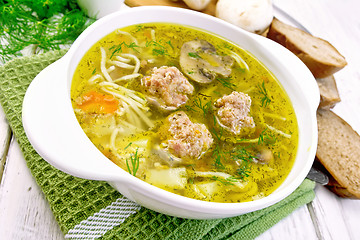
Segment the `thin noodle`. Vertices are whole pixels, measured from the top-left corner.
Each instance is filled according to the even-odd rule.
[[[126,63],[127,63],[131,62],[131,59],[124,58],[120,56],[115,56],[115,58],[119,61]]]
[[[139,117],[145,122],[148,127],[153,127],[154,125],[152,121],[139,109],[139,107],[147,111],[148,109],[149,108],[145,107],[139,103],[132,99],[124,96],[120,94],[115,93],[112,91],[105,88],[102,88],[103,91],[111,94],[115,96],[128,103]]]
[[[198,177],[219,177],[225,179],[225,180],[234,176],[231,175],[223,172],[205,172],[195,171],[195,175]],[[243,183],[238,180],[231,183],[242,189],[247,185],[247,183]]]
[[[111,135],[110,140],[110,147],[112,150],[116,150],[115,143],[116,138],[119,131],[119,129],[115,128],[117,129],[114,129]]]
[[[121,86],[114,83],[107,82],[103,82],[99,85],[106,87],[110,87],[114,88],[114,89],[119,91],[120,93],[124,95],[126,94],[127,96],[132,98],[138,102],[144,105],[148,102],[143,98],[138,97],[136,94],[141,94],[137,92]]]
[[[109,60],[106,62],[109,63],[121,68],[130,69],[134,69],[135,67],[135,66],[125,63],[119,61],[115,61]]]
[[[264,111],[264,115],[268,117],[273,118],[284,121],[288,120],[286,118],[276,114],[265,112]]]
[[[270,125],[266,124],[267,127],[271,130],[279,134],[280,135],[281,135],[287,138],[291,138],[291,135],[283,132],[284,131],[279,130],[275,128]]]
[[[151,29],[151,35],[152,41],[156,41],[155,32],[155,30],[153,29]]]
[[[236,61],[241,68],[245,68],[248,72],[249,70],[249,68],[247,64],[239,55],[232,51],[229,52],[231,52],[230,56]]]
[[[103,76],[99,74],[97,74],[93,76],[87,81],[91,84],[96,82],[95,81],[99,79],[104,80]]]
[[[113,66],[110,66],[107,70],[108,73],[110,73],[115,70],[115,66],[111,65]]]
[[[115,92],[112,90],[104,88],[101,89],[104,91],[104,92],[112,94],[112,95],[121,99],[124,101],[125,101],[131,106],[135,105],[136,106],[146,111],[148,110],[148,107],[147,107],[133,99],[120,93]]]
[[[132,110],[131,111],[130,109],[129,114],[134,116],[133,118],[133,122],[136,127],[142,128],[142,125],[140,121],[139,117],[137,117],[135,112]]]
[[[129,36],[133,41],[137,46],[138,44],[138,43],[137,39],[130,34],[130,33],[118,30],[115,32],[118,34]]]
[[[132,54],[124,53],[120,55],[123,56],[133,59],[135,62],[135,68],[133,73],[138,73],[140,68],[140,61],[138,57]]]
[[[126,75],[117,79],[114,80],[114,82],[125,81],[126,81],[137,78],[138,77],[142,75],[138,73],[136,73],[134,74]]]
[[[106,54],[105,50],[101,47],[100,46],[101,56],[101,60],[100,65],[101,71],[107,81],[112,82],[113,82],[113,81],[108,72],[107,73],[106,64]]]

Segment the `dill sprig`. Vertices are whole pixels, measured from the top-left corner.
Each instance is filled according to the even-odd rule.
[[[114,45],[108,49],[111,51],[112,51],[110,57],[110,59],[116,54],[120,52],[120,54],[123,50],[123,47],[127,47],[126,48],[134,50],[136,52],[140,52],[135,48],[137,48],[141,47],[139,46],[134,42],[130,42],[132,43],[128,44],[125,42],[121,42],[120,44]]]
[[[0,51],[1,61],[5,62],[16,56],[22,56],[21,51],[29,47],[33,48],[33,52],[36,53],[41,51],[54,50],[72,43],[84,29],[92,23],[92,22],[78,6],[75,0],[24,0],[10,1],[0,0],[0,41],[1,39]]]
[[[218,142],[216,145],[214,150],[213,151],[212,157],[214,158],[214,165],[216,169],[225,169],[225,167],[222,162],[223,158],[225,161],[226,157],[224,152],[219,145],[222,139],[223,135],[223,128],[221,128],[219,132],[214,128],[210,129],[210,130],[213,136],[215,136],[215,137]],[[216,125],[216,120],[215,120],[214,121],[214,125]],[[214,115],[214,120],[215,118],[215,116]]]
[[[234,185],[234,182],[238,182],[238,180],[237,179],[233,177],[229,177],[224,179],[225,178],[221,178],[216,176],[213,176],[209,179],[216,181],[217,181],[223,184],[224,185]]]
[[[144,26],[140,24],[141,25],[136,25],[136,28],[135,33],[140,31],[144,29]]]
[[[214,167],[217,169],[225,169],[225,167],[222,162],[222,159],[225,159],[224,152],[220,149],[219,145],[216,145],[216,146],[214,150],[212,155],[214,159]]]
[[[276,141],[276,136],[269,131],[268,132],[268,128],[265,128],[260,134],[258,138],[258,145],[265,144],[274,144]]]
[[[250,164],[256,157],[254,156],[244,148],[243,147],[239,147],[230,153],[230,157],[232,160],[240,162],[240,166],[237,168],[236,172],[239,178],[243,180],[250,175],[251,166]]]
[[[203,114],[205,118],[208,113],[211,113],[212,109],[212,104],[211,100],[205,103],[203,103],[201,98],[199,97],[197,98],[195,98],[193,102],[194,106],[201,110],[203,113]]]
[[[150,40],[145,43],[145,47],[153,47],[152,52],[153,55],[156,56],[169,56],[167,48],[161,43],[164,42],[160,39],[159,41]],[[165,42],[171,47],[172,47],[171,42]]]
[[[133,155],[132,153],[129,158],[126,159],[126,163],[128,171],[128,172],[134,176],[136,176],[136,174],[138,170],[140,162],[140,158],[138,154],[138,147]],[[129,160],[131,164],[131,168],[129,162]]]
[[[211,113],[213,109],[212,106],[212,102],[210,96],[205,95],[200,93],[200,95],[202,95],[204,99],[206,98],[210,98],[210,100],[205,103],[204,103],[202,98],[200,97],[194,98],[192,105],[185,105],[185,108],[190,111],[199,112],[203,112],[204,117],[206,118],[207,114]]]
[[[261,107],[267,107],[267,105],[271,103],[271,100],[268,95],[267,89],[266,89],[264,81],[263,81],[261,85],[259,84],[258,83],[259,93],[262,95],[261,100]]]
[[[193,58],[196,58],[201,59],[201,57],[198,53],[194,52],[189,52],[188,55]]]
[[[234,91],[236,86],[236,85],[230,82],[231,81],[231,77],[223,78],[217,77],[216,80],[221,83],[224,87],[228,88]]]

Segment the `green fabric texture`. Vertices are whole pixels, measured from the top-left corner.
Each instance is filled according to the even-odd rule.
[[[65,54],[66,50],[61,50],[33,56],[14,59],[0,68],[0,101],[12,130],[20,146],[27,164],[36,181],[44,193],[64,235],[77,224],[86,219],[115,201],[121,195],[105,182],[80,179],[57,170],[41,158],[35,151],[26,137],[22,124],[21,113],[23,97],[28,86],[35,76],[44,68],[58,59]],[[212,239],[253,239],[265,231],[299,207],[313,200],[315,183],[309,180],[305,180],[296,191],[285,199],[274,205],[264,209],[233,218],[208,220],[190,220],[173,217],[158,213],[142,207],[138,213],[132,215],[121,224],[106,233],[101,239]]]

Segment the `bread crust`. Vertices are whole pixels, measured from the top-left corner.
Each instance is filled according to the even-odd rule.
[[[320,92],[320,101],[319,108],[325,108],[329,109],[335,106],[335,104],[341,101],[337,87],[335,79],[332,74],[331,76],[324,78],[320,78],[316,79]]]
[[[330,177],[329,182],[326,186],[328,189],[340,197],[345,198],[357,199],[357,197],[350,193],[347,189],[342,186],[332,177]]]
[[[324,78],[329,76],[333,74],[341,69],[347,65],[345,58],[338,52],[338,50],[327,41],[320,38],[315,37],[310,34],[303,31],[299,29],[286,24],[274,18],[269,28],[267,35],[268,38],[279,43],[298,56],[309,69],[311,71],[315,78]],[[329,61],[324,61],[324,59],[319,59],[320,55],[326,54],[326,51],[317,51],[317,48],[321,48],[322,46],[326,48],[329,53],[328,57]],[[309,44],[305,44],[297,37],[300,36],[308,40]],[[333,60],[336,59],[336,62]]]

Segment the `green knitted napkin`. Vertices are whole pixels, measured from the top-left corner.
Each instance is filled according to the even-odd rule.
[[[20,146],[27,164],[38,184],[44,193],[65,237],[69,239],[92,239],[96,238],[109,239],[236,239],[252,239],[265,231],[299,207],[313,200],[315,183],[306,179],[295,192],[280,202],[268,208],[233,218],[209,220],[191,220],[172,217],[149,210],[134,203],[124,197],[105,182],[80,179],[61,172],[50,165],[37,154],[27,139],[22,125],[21,116],[22,103],[25,92],[32,79],[44,68],[58,59],[66,53],[65,49],[34,56],[15,59],[0,67],[0,101],[12,130]]]

